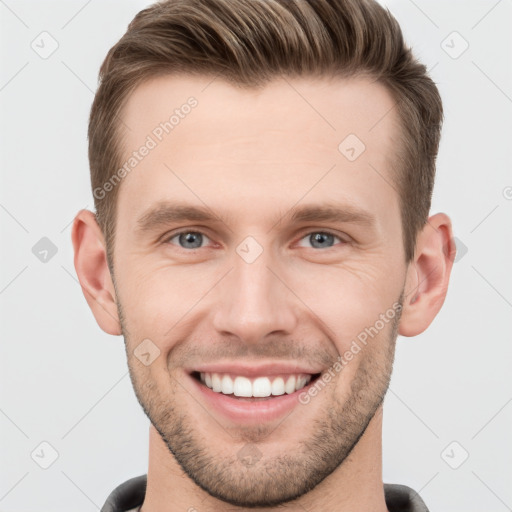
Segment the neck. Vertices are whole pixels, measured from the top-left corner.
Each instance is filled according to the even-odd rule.
[[[385,503],[382,476],[382,404],[370,422],[365,432],[346,460],[330,475],[308,493],[293,501],[277,507],[267,508],[250,508],[251,512],[272,512],[276,511],[299,512],[306,510],[330,510],[338,512],[347,512],[355,510],[359,512],[388,512]],[[192,512],[242,512],[250,509],[236,507],[211,496],[195,484],[183,471],[154,427],[150,424],[149,462],[146,493],[141,512],[176,512],[186,510]]]

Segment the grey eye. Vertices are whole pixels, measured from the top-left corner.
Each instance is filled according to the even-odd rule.
[[[205,235],[199,232],[191,231],[184,231],[176,234],[169,239],[169,242],[173,243],[172,240],[178,238],[178,245],[185,249],[196,249],[201,247],[204,238],[209,239]]]
[[[310,242],[312,247],[320,249],[325,248],[331,248],[334,244],[334,239],[342,240],[339,237],[333,234],[326,232],[319,231],[317,232],[313,232],[305,236],[302,240],[306,239]]]

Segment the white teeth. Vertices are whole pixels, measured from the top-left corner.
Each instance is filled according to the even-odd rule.
[[[200,372],[200,379],[204,384],[215,392],[217,392],[228,395],[234,395],[240,397],[260,397],[277,396],[285,394],[290,394],[303,388],[310,382],[312,376],[304,374],[291,375],[285,380],[282,376],[274,377],[258,377],[252,380],[243,376],[237,376],[234,380],[230,375],[226,374]]]
[[[250,379],[240,376],[235,378],[234,384],[234,388],[233,392],[235,396],[244,397],[249,397],[253,396],[252,393],[252,385]],[[225,376],[225,378],[232,379],[228,376]]]
[[[279,377],[272,382],[272,387],[271,392],[272,390],[272,395],[283,395],[285,392],[285,387],[283,378]]]
[[[212,387],[213,391],[217,392],[221,392],[222,388],[221,380],[218,374],[214,373],[213,375],[212,373]]]
[[[302,375],[298,376],[296,381],[295,388],[297,390],[301,389],[306,385],[307,381],[306,376]]]
[[[225,375],[222,379],[221,381],[221,385],[222,393],[225,394],[232,394],[233,392],[234,385],[232,380],[229,376]]]
[[[269,379],[265,377],[261,377],[255,379],[252,385],[252,393],[254,397],[267,397],[271,395],[271,383]]]
[[[295,387],[296,381],[295,376],[290,376],[287,381],[285,385],[285,390],[287,394],[291,394],[291,393],[295,392]]]

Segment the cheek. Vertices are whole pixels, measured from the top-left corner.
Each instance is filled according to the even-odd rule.
[[[168,333],[176,324],[180,327],[187,322],[188,314],[194,316],[194,306],[203,299],[222,274],[217,269],[195,266],[173,266],[166,263],[159,263],[153,264],[146,259],[142,262],[132,262],[125,265],[123,273],[120,268],[119,281],[123,285],[119,287],[120,298],[130,332],[137,332],[138,336],[152,337],[156,340],[165,340],[171,337]]]
[[[352,341],[366,328],[374,325],[377,320],[391,308],[399,296],[401,289],[401,276],[398,271],[399,269],[365,262],[365,264],[337,266],[316,266],[302,267],[299,276],[288,275],[288,282],[296,294],[307,307],[307,316],[329,337],[335,342],[340,353],[346,350]]]

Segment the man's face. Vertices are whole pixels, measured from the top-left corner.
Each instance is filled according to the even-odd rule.
[[[157,143],[124,179],[119,193],[114,258],[114,275],[131,377],[138,400],[179,464],[195,483],[215,497],[240,506],[277,505],[306,493],[342,464],[382,402],[390,378],[399,314],[390,321],[393,304],[402,299],[406,272],[399,205],[391,164],[398,127],[393,99],[383,86],[361,79],[332,81],[304,80],[277,80],[259,91],[236,89],[220,80],[176,76],[158,78],[139,87],[130,98],[122,118],[128,127],[124,144],[127,158],[151,138]],[[330,373],[332,377],[314,393],[307,394],[318,379],[301,390],[263,399],[241,399],[207,389],[195,372],[246,377],[253,383],[257,376],[264,392],[280,376],[285,384],[292,375]],[[331,219],[292,218],[301,208],[337,207],[347,213]],[[190,206],[208,210],[214,219],[173,219],[169,207]],[[192,97],[198,101],[168,133],[156,128]],[[341,369],[335,362],[353,348],[355,340],[360,349]],[[363,152],[353,136],[339,146],[352,133],[366,145]],[[360,341],[367,332],[366,345]]]

